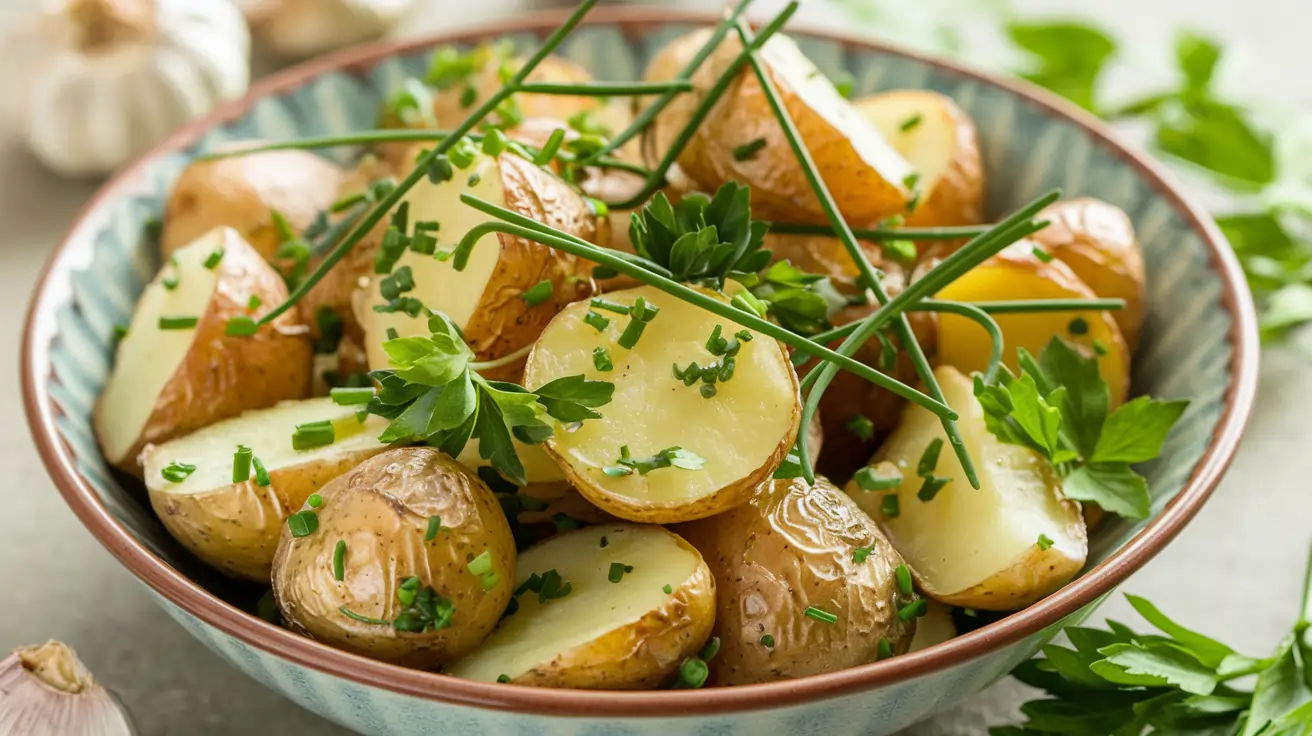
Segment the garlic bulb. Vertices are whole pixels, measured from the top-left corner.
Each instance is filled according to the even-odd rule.
[[[116,699],[93,679],[71,648],[58,641],[51,640],[40,646],[22,647],[0,662],[0,734],[23,734],[27,736],[131,736],[136,733],[128,717]]]
[[[44,0],[32,24],[11,38],[4,53],[10,88],[19,92],[10,99],[10,115],[34,154],[51,168],[70,177],[105,174],[138,155],[185,122],[211,109],[217,103],[243,94],[249,82],[249,35],[239,11],[227,0]]]
[[[413,0],[237,0],[259,42],[268,46],[278,55],[289,58],[306,57],[380,37],[390,29],[413,4]]]

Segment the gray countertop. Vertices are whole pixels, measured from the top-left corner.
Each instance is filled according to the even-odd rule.
[[[327,735],[344,732],[239,674],[178,628],[150,601],[143,587],[81,527],[48,480],[23,421],[13,358],[0,373],[0,401],[11,407],[11,420],[0,424],[0,464],[9,480],[0,492],[6,503],[0,518],[0,587],[4,613],[0,620],[0,651],[54,637],[74,645],[92,670],[128,704],[145,735],[262,733]],[[1128,581],[1125,590],[1150,597],[1166,612],[1249,653],[1262,654],[1272,647],[1294,617],[1312,515],[1312,456],[1305,413],[1312,397],[1312,352],[1283,347],[1265,353],[1256,416],[1228,477],[1198,516],[1171,546]],[[1201,26],[1238,47],[1243,63],[1236,72],[1246,91],[1307,103],[1312,93],[1302,72],[1305,40],[1300,24],[1285,22],[1300,11],[1303,0],[1266,0],[1261,3],[1215,0],[1102,0],[1098,13],[1147,64],[1165,63],[1173,25]],[[0,143],[0,343],[17,351],[28,295],[45,258],[96,186],[63,181],[42,170],[8,135]],[[1013,720],[1024,689],[1006,681],[908,732],[917,736],[984,733],[985,726]],[[453,25],[442,0],[433,0],[405,29],[410,34]],[[513,0],[483,0],[456,23],[467,26],[530,4]],[[1090,5],[1080,0],[1027,0],[1017,5],[1050,13],[1073,12]],[[803,18],[835,25],[843,20],[823,0],[806,0]],[[1094,618],[1136,619],[1129,606],[1119,599],[1108,602]],[[4,2],[0,8],[0,29],[8,28],[19,3]],[[708,7],[713,4],[687,1],[683,6]],[[779,4],[761,0],[762,10]]]

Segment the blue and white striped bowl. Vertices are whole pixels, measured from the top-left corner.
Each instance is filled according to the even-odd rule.
[[[337,134],[372,127],[379,102],[407,76],[422,72],[427,48],[439,42],[509,37],[528,50],[561,18],[528,18],[457,38],[363,48],[288,71],[259,84],[245,97],[192,124],[103,187],[50,261],[34,295],[23,348],[24,398],[32,431],[52,477],[79,518],[145,584],[174,619],[222,656],[263,683],[336,722],[369,734],[690,734],[723,736],[768,733],[876,736],[896,731],[989,685],[1032,654],[1062,627],[1080,621],[1122,580],[1168,543],[1204,502],[1231,458],[1253,403],[1258,353],[1254,313],[1239,268],[1214,224],[1146,158],[1118,144],[1096,120],[1038,90],[860,40],[798,34],[804,49],[827,73],[845,69],[855,76],[858,95],[891,88],[929,88],[947,93],[973,116],[981,135],[988,175],[990,215],[1002,213],[1053,187],[1110,201],[1129,212],[1145,250],[1149,290],[1146,324],[1133,378],[1138,391],[1193,400],[1159,460],[1144,468],[1154,492],[1151,519],[1105,525],[1092,545],[1089,568],[1068,587],[1021,613],[925,651],[829,675],[755,686],[697,691],[630,693],[563,691],[474,683],[396,667],[339,652],[263,622],[232,603],[248,606],[250,593],[218,580],[180,550],[153,515],[139,487],[122,487],[98,452],[89,421],[94,401],[110,366],[113,325],[128,321],[135,298],[159,264],[141,236],[143,220],[159,212],[173,179],[192,156],[233,139]],[[613,7],[599,11],[565,43],[563,52],[602,78],[634,78],[663,43],[710,17]]]

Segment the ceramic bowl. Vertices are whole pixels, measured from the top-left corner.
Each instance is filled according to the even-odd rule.
[[[1255,391],[1258,348],[1250,297],[1234,258],[1213,223],[1147,157],[1123,147],[1097,120],[1037,89],[858,39],[796,33],[804,49],[827,73],[848,69],[859,95],[890,88],[930,88],[949,94],[973,116],[980,131],[990,185],[987,208],[994,217],[1052,187],[1108,200],[1129,212],[1145,250],[1149,290],[1143,344],[1134,362],[1134,389],[1168,397],[1191,397],[1192,404],[1157,460],[1144,468],[1155,494],[1150,519],[1109,524],[1097,533],[1086,571],[1063,590],[1021,612],[925,651],[827,675],[761,685],[693,691],[629,693],[550,690],[463,681],[352,656],[277,628],[248,613],[260,591],[219,580],[179,549],[154,517],[140,488],[111,473],[96,448],[89,416],[110,364],[113,324],[128,321],[135,297],[159,265],[141,237],[143,220],[159,212],[173,179],[192,156],[232,139],[326,135],[373,127],[380,100],[406,77],[423,71],[427,49],[437,43],[509,37],[529,49],[562,18],[554,15],[517,20],[455,37],[368,46],[297,67],[255,85],[248,95],[191,124],[107,184],[87,207],[48,263],[32,301],[22,354],[25,405],[33,433],[52,478],[76,514],[184,628],[246,673],[314,712],[368,734],[804,734],[876,736],[891,733],[955,703],[1007,674],[1063,627],[1081,621],[1115,586],[1164,547],[1198,510],[1223,474],[1249,415]],[[711,17],[615,7],[596,11],[561,50],[603,79],[633,79],[664,42]]]

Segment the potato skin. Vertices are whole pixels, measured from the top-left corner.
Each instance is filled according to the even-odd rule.
[[[512,684],[545,687],[564,687],[580,689],[651,689],[660,685],[684,658],[697,652],[711,634],[716,614],[716,580],[698,550],[678,535],[667,532],[677,540],[679,546],[697,555],[701,562],[694,573],[667,597],[666,602],[629,625],[617,628],[588,643],[560,653],[549,661],[513,679]]]
[[[283,150],[191,163],[175,183],[165,207],[164,226],[160,246],[163,259],[216,227],[233,227],[267,260],[272,259],[280,241],[270,210],[278,210],[299,233],[308,227],[319,212],[325,209],[336,199],[342,172],[330,161],[307,151]],[[224,148],[249,146],[260,141],[241,141]]]
[[[1142,253],[1129,217],[1118,207],[1094,198],[1078,198],[1053,204],[1041,211],[1035,218],[1050,221],[1048,227],[1030,236],[1032,240],[1068,266],[1099,297],[1125,299],[1125,309],[1110,312],[1131,350],[1137,348],[1143,316],[1143,304],[1145,297],[1145,275]]]
[[[284,527],[273,565],[272,590],[290,629],[338,648],[396,664],[427,669],[436,668],[471,650],[494,628],[511,595],[516,555],[510,529],[492,493],[474,474],[435,449],[399,448],[375,456],[320,489],[319,529],[307,537],[296,538]],[[413,575],[454,604],[455,612],[450,627],[418,634],[399,632],[390,626],[357,622],[339,611],[342,606],[362,616],[391,620],[404,608],[396,596],[398,583]],[[485,550],[491,554],[492,568],[501,580],[489,591],[483,591],[481,579],[467,571],[466,565]],[[338,540],[347,541],[344,578],[338,582],[333,575],[333,553]],[[430,517],[441,517],[441,530],[432,541],[424,540]]]
[[[678,526],[675,530],[700,550],[714,574],[719,596],[714,634],[721,638],[720,652],[711,664],[711,682],[717,685],[738,685],[787,679],[840,670],[878,660],[878,640],[886,637],[897,654],[908,650],[916,624],[899,619],[895,569],[904,562],[874,523],[853,501],[822,477],[812,488],[799,479],[765,481],[749,502],[720,515]],[[803,615],[809,605],[838,615],[837,623],[827,624]],[[865,562],[855,563],[852,552],[858,547],[874,548]],[[775,638],[774,648],[765,648],[760,639],[767,634]]]
[[[137,439],[116,466],[140,478],[139,452],[148,444],[157,444],[251,409],[265,408],[285,400],[309,396],[314,351],[295,311],[286,312],[248,338],[226,335],[227,320],[237,316],[250,316],[257,320],[287,299],[288,292],[282,279],[252,246],[230,231],[223,241],[224,256],[216,267],[217,283],[205,313],[198,319],[194,341],[184,359],[155,400],[154,408]],[[100,433],[105,420],[98,402],[94,419]],[[253,312],[246,309],[252,296],[260,296],[261,306]]]

